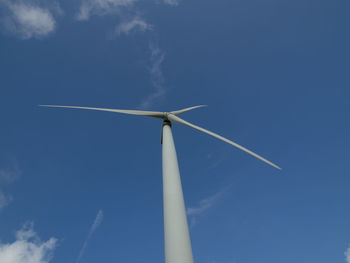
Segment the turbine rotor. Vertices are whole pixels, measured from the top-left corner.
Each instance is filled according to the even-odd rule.
[[[127,114],[134,115],[144,116],[156,118],[163,119],[163,125],[173,122],[184,125],[202,132],[212,136],[233,146],[247,153],[264,162],[277,169],[281,170],[280,167],[248,149],[230,140],[215,133],[195,125],[184,120],[178,117],[178,115],[191,110],[207,106],[203,105],[195,106],[179,110],[167,112],[150,111],[132,110],[113,109],[105,108],[86,107],[74,106],[47,105],[38,105],[42,107],[64,108],[79,109],[92,110],[112,112]]]

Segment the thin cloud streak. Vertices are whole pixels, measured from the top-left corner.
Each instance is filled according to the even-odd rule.
[[[149,47],[151,55],[150,56],[150,65],[149,70],[152,86],[153,86],[155,90],[147,97],[141,102],[141,107],[144,108],[148,108],[152,105],[153,105],[156,100],[165,96],[166,91],[164,85],[164,78],[163,74],[162,65],[163,62],[165,57],[165,53],[160,49],[158,45],[154,43],[150,43]]]
[[[87,247],[89,241],[96,230],[100,225],[102,223],[103,217],[103,211],[101,210],[99,210],[93,223],[90,229],[87,237],[84,243],[82,248],[81,249],[78,257],[76,263],[79,263],[81,259],[84,254]]]
[[[214,206],[223,196],[230,188],[232,186],[230,185],[221,189],[216,193],[215,194],[203,199],[200,201],[198,206],[191,207],[187,208],[187,214],[190,219],[190,227],[195,227],[193,226],[197,225],[197,220],[199,216],[200,216]]]

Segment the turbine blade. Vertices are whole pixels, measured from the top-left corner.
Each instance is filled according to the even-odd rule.
[[[273,163],[269,161],[257,154],[232,141],[221,136],[213,132],[209,131],[205,129],[190,123],[178,117],[171,114],[169,114],[168,117],[169,120],[175,122],[179,124],[182,124],[208,134],[221,140],[238,148],[268,164],[280,170],[282,170],[280,167]]]
[[[161,112],[148,111],[130,110],[113,109],[105,108],[85,107],[75,106],[70,106],[50,105],[40,105],[38,106],[45,107],[62,108],[81,109],[94,110],[101,111],[114,112],[127,114],[136,115],[146,116],[158,118],[163,118],[165,113]]]
[[[170,112],[171,114],[175,115],[179,115],[185,112],[195,109],[202,107],[207,107],[207,105],[197,105],[199,106],[195,106],[179,110]]]

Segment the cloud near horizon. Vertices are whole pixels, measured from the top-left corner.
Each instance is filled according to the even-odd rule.
[[[56,247],[57,239],[52,237],[45,242],[40,241],[40,239],[36,233],[33,228],[33,223],[26,223],[21,229],[16,232],[16,240],[12,243],[0,243],[0,262],[3,263],[49,263],[53,256],[53,252]]]

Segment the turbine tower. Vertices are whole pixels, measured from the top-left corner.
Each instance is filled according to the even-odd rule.
[[[208,134],[236,147],[272,166],[281,170],[281,168],[268,160],[236,143],[217,134],[197,126],[182,119],[177,116],[183,113],[204,106],[204,105],[191,107],[180,110],[168,112],[143,111],[135,110],[127,110],[87,107],[50,105],[38,105],[44,107],[64,108],[79,109],[94,110],[121,113],[125,114],[138,115],[163,119],[162,130],[162,156],[163,202],[164,224],[165,263],[193,263],[193,257],[184,201],[176,151],[171,129],[172,122],[184,125]]]

